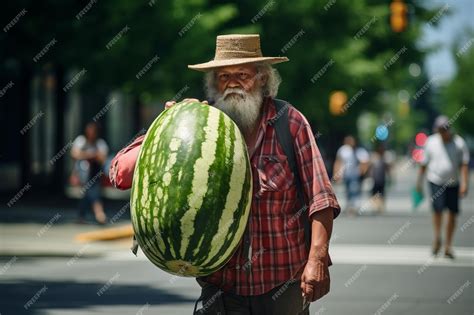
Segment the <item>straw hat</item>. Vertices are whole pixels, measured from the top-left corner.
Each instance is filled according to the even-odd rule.
[[[214,68],[226,66],[260,62],[272,64],[289,61],[288,57],[263,57],[260,45],[260,36],[257,34],[249,34],[247,35],[237,34],[231,35],[223,35],[217,36],[216,43],[216,50],[214,59],[208,62],[194,65],[188,65],[188,68],[199,71],[205,72],[213,69]]]

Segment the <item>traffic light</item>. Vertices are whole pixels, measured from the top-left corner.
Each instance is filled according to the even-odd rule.
[[[404,31],[406,28],[408,24],[408,9],[407,5],[402,1],[404,0],[393,0],[390,6],[391,15],[390,16],[390,23],[392,31],[399,33]]]
[[[347,105],[347,95],[345,92],[341,91],[335,91],[330,95],[329,104],[329,110],[332,115],[336,115],[337,116],[343,114],[348,109],[344,107],[346,103]]]

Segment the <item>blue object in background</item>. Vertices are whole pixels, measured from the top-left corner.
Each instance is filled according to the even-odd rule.
[[[383,141],[387,139],[389,134],[388,128],[384,125],[379,125],[376,129],[375,134],[376,138],[381,141]]]

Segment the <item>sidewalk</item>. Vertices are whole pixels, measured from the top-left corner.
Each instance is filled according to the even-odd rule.
[[[95,223],[90,213],[85,224],[76,224],[77,211],[74,207],[75,202],[73,201],[69,204],[63,204],[59,207],[35,207],[28,202],[8,208],[7,206],[0,207],[0,256],[6,257],[18,256],[41,257],[74,257],[78,256],[91,257],[103,256],[111,252],[127,250],[131,245],[131,237],[116,238],[112,241],[78,241],[78,236],[88,233],[99,232],[104,235],[108,232],[110,236],[110,228],[123,234],[123,229],[130,226],[130,216],[127,202],[106,202],[106,209],[109,224],[102,226]]]

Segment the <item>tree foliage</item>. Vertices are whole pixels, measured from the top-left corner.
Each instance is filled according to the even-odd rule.
[[[88,93],[118,89],[137,96],[145,105],[153,100],[165,101],[187,86],[184,97],[203,97],[202,74],[187,69],[187,65],[212,60],[217,34],[241,33],[261,33],[263,53],[270,56],[289,56],[290,62],[277,66],[283,79],[279,96],[291,102],[306,115],[317,131],[339,140],[344,133],[355,133],[357,117],[364,111],[380,113],[397,105],[381,102],[381,93],[396,93],[401,88],[414,92],[418,83],[408,79],[407,66],[413,62],[420,62],[424,54],[416,44],[421,35],[420,26],[434,15],[415,2],[410,4],[410,21],[407,30],[401,33],[393,33],[389,24],[389,2],[370,0],[353,1],[349,0],[263,1],[245,0],[236,2],[209,0],[141,1],[118,0],[112,1],[20,0],[3,4],[0,17],[7,24],[23,9],[27,11],[9,31],[2,33],[0,39],[2,48],[0,55],[4,69],[18,64],[33,69],[40,69],[49,64],[58,65],[74,72],[85,68],[88,72],[81,81],[82,93]],[[336,90],[343,90],[351,98],[358,93],[363,92],[344,114],[336,117],[330,114],[328,104],[329,95]],[[32,59],[54,38],[58,41],[37,63]],[[147,72],[137,79],[137,74],[155,57],[159,57]],[[404,47],[404,52],[387,68],[388,63]],[[457,97],[451,88],[451,99]]]
[[[474,83],[474,30],[469,30],[464,37],[459,39],[453,49],[452,53],[455,59],[457,71],[454,77],[441,92],[441,101],[438,105],[439,111],[444,114],[450,116],[455,127],[461,134],[467,134],[474,137],[474,115],[473,111],[474,105],[474,95],[472,92],[472,87]]]

